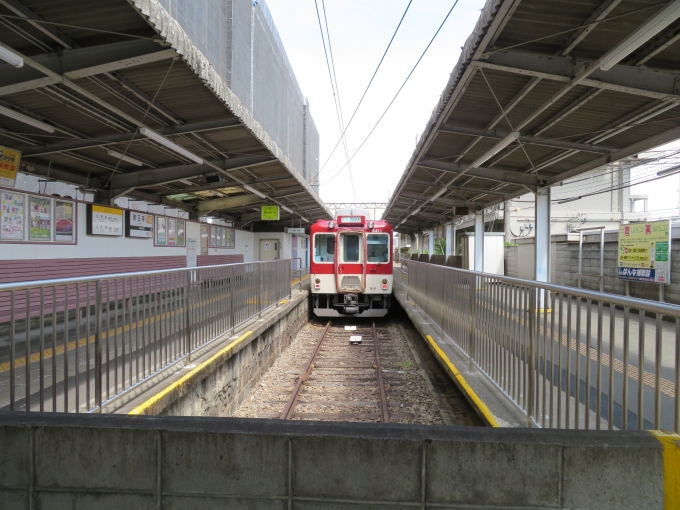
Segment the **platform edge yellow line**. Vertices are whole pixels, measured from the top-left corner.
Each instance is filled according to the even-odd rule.
[[[469,385],[464,377],[430,335],[426,335],[427,340],[440,358],[448,368],[452,375],[458,382],[474,403],[478,411],[483,415],[483,419],[492,427],[498,428],[500,427],[497,421],[486,405],[476,393]]]
[[[664,510],[677,510],[680,506],[680,435],[675,434],[662,431],[650,431],[663,446],[664,482]]]
[[[183,385],[206,367],[253,334],[253,331],[248,331],[240,337],[232,342],[210,358],[192,370],[187,374],[163,390],[158,393],[136,408],[128,413],[130,415],[141,415],[146,414],[146,411],[151,408],[165,396]]]

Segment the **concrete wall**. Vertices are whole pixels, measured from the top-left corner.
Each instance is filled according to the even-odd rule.
[[[221,363],[209,370],[204,371],[200,380],[189,382],[190,390],[182,395],[164,409],[163,414],[179,416],[230,416],[239,406],[282,352],[288,347],[299,331],[309,320],[308,301],[306,294],[303,298],[297,300],[297,304],[283,315],[274,317],[264,331],[256,335],[236,352]]]
[[[0,500],[3,510],[128,509],[310,509],[439,508],[515,509],[538,508],[641,510],[671,508],[672,502],[664,501],[664,451],[660,442],[647,432],[581,432],[519,429],[509,430],[390,424],[329,423],[268,420],[159,417],[139,417],[18,413],[0,415]]]

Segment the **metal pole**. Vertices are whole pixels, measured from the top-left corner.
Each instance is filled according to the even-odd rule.
[[[600,292],[604,292],[604,258],[605,236],[605,231],[603,227],[600,231],[600,287],[599,285]]]
[[[191,295],[192,279],[194,272],[190,269],[186,274],[187,279],[185,293],[185,297],[186,315],[185,319],[186,323],[185,342],[186,364],[188,366],[191,362]]]
[[[475,211],[474,236],[475,236],[474,243],[474,271],[480,272],[484,272],[484,211]]]
[[[528,385],[526,399],[527,397],[527,426],[531,428],[532,424],[531,419],[534,413],[534,407],[536,376],[535,370],[536,332],[536,295],[537,289],[530,287],[529,298],[529,348],[528,371]]]
[[[102,398],[102,279],[96,281],[96,291],[95,316],[96,320],[95,327],[95,397],[96,401],[95,403],[98,410],[101,414]]]
[[[262,316],[262,264],[258,264],[257,273],[258,271],[258,294],[257,298],[258,306],[258,317],[261,318]]]
[[[550,230],[550,188],[540,188],[535,195],[535,222],[536,226],[535,243],[535,280],[539,282],[549,283],[550,279],[550,251],[551,247]],[[544,311],[546,307],[543,294],[538,296],[537,307]]]

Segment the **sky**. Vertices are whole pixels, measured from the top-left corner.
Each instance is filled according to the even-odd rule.
[[[476,23],[485,0],[459,0],[451,15],[397,99],[369,139],[351,162],[354,187],[347,167],[341,170],[346,160],[341,143],[320,175],[320,196],[326,202],[387,202],[402,175],[411,155],[460,55],[461,49]],[[375,0],[371,2],[356,0],[324,0],[344,122],[349,121],[407,5],[409,0]],[[320,164],[324,165],[341,135],[314,0],[266,0],[302,91],[308,100],[313,118],[320,133]],[[346,133],[349,156],[357,150],[398,90],[450,9],[455,0],[413,0],[393,43],[366,97]],[[649,195],[649,210],[654,217],[679,216],[680,173],[668,177],[633,186],[630,194]],[[639,182],[656,176],[656,172],[669,166],[660,162],[632,169],[632,181]],[[680,149],[680,143],[676,142],[641,157],[675,154]],[[321,0],[317,0],[322,24],[324,20]],[[680,153],[673,160],[680,162]]]
[[[372,135],[351,163],[354,186],[353,190],[348,169],[340,170],[347,160],[341,143],[320,175],[320,196],[326,202],[387,202],[389,193],[393,192],[415,147],[417,138],[422,132],[457,61],[466,39],[473,29],[485,0],[459,0],[451,15],[409,81]],[[370,2],[355,0],[324,0],[343,115],[345,123],[349,121],[407,5],[409,0],[375,0]],[[341,133],[338,122],[314,0],[266,0],[303,94],[307,97],[314,120],[320,133],[320,165],[327,160]],[[450,9],[455,0],[413,0],[396,37],[366,97],[346,133],[346,137],[350,156],[357,150],[398,90]],[[319,11],[323,22],[322,3],[318,0]]]

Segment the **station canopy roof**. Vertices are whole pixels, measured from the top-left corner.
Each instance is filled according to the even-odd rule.
[[[103,0],[74,2],[65,0],[0,0],[0,48],[24,57],[24,66],[18,69],[0,61],[0,145],[23,151],[21,172],[72,183],[97,192],[98,202],[124,196],[188,210],[196,216],[211,215],[234,220],[238,225],[260,219],[260,205],[280,205],[281,225],[305,224],[331,215],[316,193],[262,127],[253,118],[176,23],[160,9],[158,0]]]
[[[383,216],[400,232],[417,232],[543,187],[557,185],[563,180],[680,138],[680,1],[660,2],[656,0],[488,0],[396,189]]]

